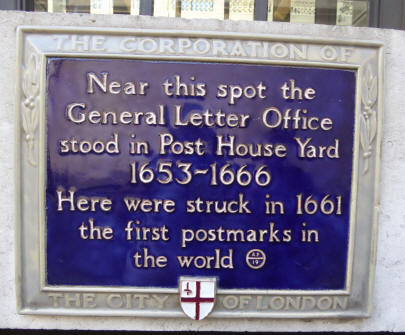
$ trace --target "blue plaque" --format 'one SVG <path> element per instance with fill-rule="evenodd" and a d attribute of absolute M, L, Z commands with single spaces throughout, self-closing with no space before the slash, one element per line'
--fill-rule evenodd
<path fill-rule="evenodd" d="M 79 285 L 177 287 L 180 275 L 212 276 L 218 279 L 218 289 L 241 289 L 340 290 L 346 287 L 354 132 L 355 88 L 355 71 L 335 69 L 283 66 L 131 60 L 110 60 L 49 58 L 47 62 L 47 131 L 46 246 L 47 282 L 51 285 Z M 264 258 L 256 260 L 248 255 L 250 251 L 258 249 Z M 108 210 L 102 210 L 102 198 L 108 202 Z"/>
<path fill-rule="evenodd" d="M 361 317 L 369 315 L 374 271 L 379 162 L 381 137 L 382 75 L 381 43 L 366 41 L 326 41 L 303 39 L 299 37 L 254 36 L 200 32 L 61 28 L 26 27 L 20 29 L 17 107 L 17 248 L 18 308 L 20 313 L 38 314 L 143 316 L 147 317 L 187 316 L 195 320 L 207 318 L 260 317 L 278 318 Z"/>

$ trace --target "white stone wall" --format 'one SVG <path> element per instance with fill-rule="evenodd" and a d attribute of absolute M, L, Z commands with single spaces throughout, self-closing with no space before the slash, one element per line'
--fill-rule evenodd
<path fill-rule="evenodd" d="M 405 133 L 404 129 L 405 125 L 405 32 L 399 31 L 377 29 L 259 22 L 170 19 L 147 17 L 115 16 L 71 14 L 26 13 L 20 12 L 0 11 L 0 56 L 2 67 L 0 78 L 0 151 L 2 155 L 0 162 L 0 302 L 0 328 L 100 329 L 113 330 L 174 330 L 295 331 L 405 331 L 405 173 Z M 14 178 L 14 134 L 16 59 L 16 29 L 17 25 L 28 25 L 145 28 L 154 29 L 182 29 L 282 34 L 319 37 L 367 40 L 382 40 L 385 44 L 385 69 L 383 139 L 380 196 L 381 202 L 380 207 L 377 260 L 372 315 L 369 319 L 343 320 L 334 320 L 330 319 L 309 321 L 291 320 L 270 320 L 252 319 L 220 320 L 210 319 L 197 322 L 185 319 L 167 319 L 153 320 L 145 318 L 101 317 L 62 317 L 17 315 L 16 310 L 15 261 L 14 239 L 15 235 L 14 210 L 15 193 Z"/>

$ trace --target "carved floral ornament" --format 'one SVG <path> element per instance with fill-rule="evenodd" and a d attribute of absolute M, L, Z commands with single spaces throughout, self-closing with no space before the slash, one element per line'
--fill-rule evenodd
<path fill-rule="evenodd" d="M 24 99 L 22 102 L 22 125 L 25 134 L 25 138 L 28 148 L 28 162 L 33 166 L 37 165 L 34 158 L 34 154 L 35 132 L 38 125 L 39 107 L 39 98 L 38 100 L 40 84 L 39 83 L 39 70 L 37 57 L 32 53 L 28 60 L 28 64 L 23 67 L 23 71 L 22 90 L 24 95 Z"/>
<path fill-rule="evenodd" d="M 363 175 L 367 173 L 369 168 L 369 159 L 372 154 L 372 144 L 375 138 L 377 129 L 377 114 L 374 106 L 376 102 L 378 93 L 378 87 L 377 76 L 373 74 L 373 72 L 370 63 L 365 66 L 365 70 L 363 74 L 361 86 L 361 98 L 363 107 L 360 122 L 360 142 L 364 153 L 363 154 L 364 163 Z"/>

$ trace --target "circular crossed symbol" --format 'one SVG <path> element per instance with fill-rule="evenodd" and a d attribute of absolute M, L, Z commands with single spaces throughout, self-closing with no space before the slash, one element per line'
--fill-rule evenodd
<path fill-rule="evenodd" d="M 248 251 L 246 255 L 246 262 L 249 267 L 256 270 L 261 268 L 265 265 L 266 261 L 266 255 L 262 250 L 258 249 L 253 249 L 249 251 Z"/>

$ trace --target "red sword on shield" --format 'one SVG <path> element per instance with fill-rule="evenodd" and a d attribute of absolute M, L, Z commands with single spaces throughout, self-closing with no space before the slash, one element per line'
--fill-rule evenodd
<path fill-rule="evenodd" d="M 181 298 L 181 302 L 192 303 L 196 303 L 195 318 L 195 320 L 199 320 L 200 314 L 200 303 L 203 303 L 214 302 L 214 298 L 202 297 L 200 296 L 201 286 L 201 282 L 197 280 L 196 285 L 196 296 L 192 298 L 187 298 L 183 297 Z M 188 282 L 187 284 L 187 288 L 183 290 L 189 294 L 192 292 L 189 288 Z"/>

